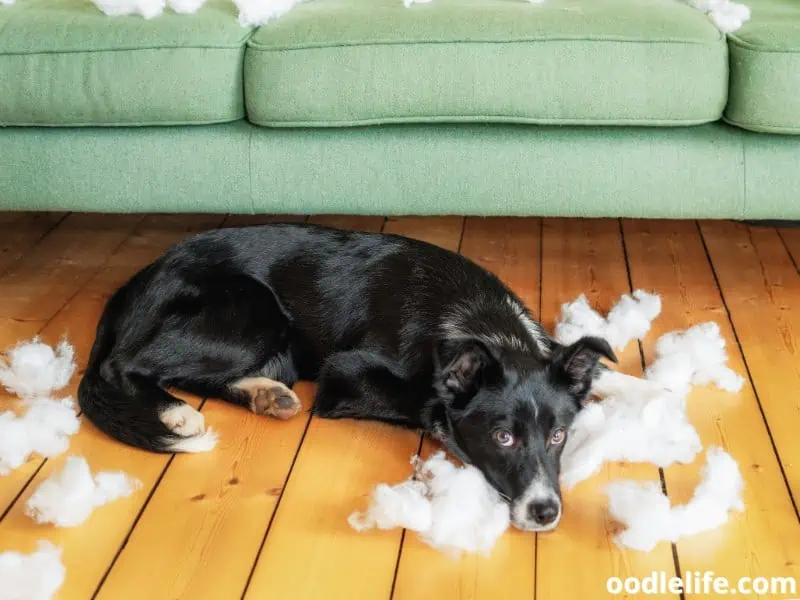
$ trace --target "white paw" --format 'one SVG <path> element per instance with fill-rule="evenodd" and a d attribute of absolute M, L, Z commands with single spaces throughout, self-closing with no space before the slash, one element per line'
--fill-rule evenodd
<path fill-rule="evenodd" d="M 184 403 L 168 408 L 159 415 L 160 420 L 175 434 L 184 437 L 189 437 L 202 434 L 205 430 L 204 416 L 198 411 L 188 404 Z"/>

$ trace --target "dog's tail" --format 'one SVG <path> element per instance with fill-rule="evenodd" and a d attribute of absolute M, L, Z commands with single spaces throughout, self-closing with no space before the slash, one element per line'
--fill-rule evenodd
<path fill-rule="evenodd" d="M 109 302 L 98 325 L 96 337 L 85 372 L 78 388 L 79 405 L 84 415 L 102 432 L 126 444 L 149 451 L 166 453 L 179 452 L 204 452 L 214 448 L 217 440 L 216 433 L 203 427 L 201 415 L 194 408 L 170 394 L 147 376 L 123 373 L 114 367 L 112 355 L 115 343 L 113 324 L 114 305 L 121 302 L 121 289 Z M 176 430 L 190 430 L 192 418 L 200 424 L 188 435 L 180 435 Z M 165 422 L 171 422 L 175 429 L 170 429 Z M 165 414 L 169 414 L 171 418 L 165 419 Z"/>

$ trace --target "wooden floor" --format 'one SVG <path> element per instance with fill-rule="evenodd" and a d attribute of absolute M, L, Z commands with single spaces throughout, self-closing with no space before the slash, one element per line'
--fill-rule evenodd
<path fill-rule="evenodd" d="M 134 496 L 98 510 L 84 526 L 68 530 L 36 525 L 22 513 L 26 498 L 67 458 L 33 459 L 0 481 L 0 550 L 32 551 L 38 539 L 51 539 L 63 548 L 68 577 L 58 599 L 326 599 L 486 599 L 591 600 L 607 597 L 606 578 L 707 570 L 729 578 L 790 575 L 800 580 L 800 289 L 800 229 L 757 228 L 726 222 L 676 222 L 534 219 L 311 217 L 312 222 L 416 237 L 458 251 L 501 276 L 551 328 L 561 304 L 584 292 L 595 306 L 605 309 L 630 288 L 644 288 L 662 294 L 664 311 L 640 349 L 633 343 L 622 354 L 622 369 L 635 374 L 650 357 L 658 334 L 708 320 L 717 321 L 728 344 L 731 365 L 749 381 L 739 395 L 699 388 L 689 398 L 689 413 L 705 445 L 723 445 L 739 463 L 746 483 L 746 509 L 721 529 L 644 553 L 622 551 L 613 544 L 602 487 L 619 476 L 658 481 L 659 469 L 649 465 L 610 466 L 566 495 L 564 520 L 555 533 L 542 535 L 508 531 L 489 560 L 466 556 L 454 561 L 399 531 L 356 535 L 345 522 L 377 482 L 401 480 L 409 474 L 408 458 L 420 448 L 420 435 L 379 425 L 311 419 L 305 413 L 287 422 L 267 420 L 219 402 L 193 399 L 222 438 L 217 450 L 209 454 L 169 456 L 143 453 L 113 442 L 84 421 L 69 451 L 86 456 L 94 469 L 121 469 L 139 478 L 144 485 Z M 213 228 L 269 221 L 269 217 L 177 216 L 124 216 L 0 213 L 0 349 L 36 335 L 51 343 L 66 335 L 76 347 L 80 367 L 84 366 L 100 311 L 112 291 L 169 245 L 193 233 Z M 695 464 L 668 468 L 662 476 L 672 502 L 686 501 L 696 485 L 701 458 Z M 301 382 L 298 391 L 308 407 L 314 385 Z M 13 405 L 9 396 L 0 396 L 0 409 Z"/>

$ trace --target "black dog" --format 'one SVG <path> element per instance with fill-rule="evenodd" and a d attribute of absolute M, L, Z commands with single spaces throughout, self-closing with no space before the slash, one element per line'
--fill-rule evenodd
<path fill-rule="evenodd" d="M 426 430 L 462 461 L 475 465 L 511 504 L 513 523 L 526 530 L 552 530 L 560 519 L 559 460 L 568 429 L 600 369 L 600 356 L 617 361 L 605 340 L 587 337 L 568 347 L 556 343 L 530 315 L 519 299 L 491 274 L 465 258 L 432 245 L 396 236 L 347 232 L 311 226 L 282 224 L 207 232 L 175 246 L 136 275 L 109 300 L 99 324 L 89 362 L 79 388 L 80 407 L 99 429 L 132 446 L 160 452 L 207 450 L 203 415 L 167 392 L 171 386 L 200 396 L 224 399 L 259 413 L 286 419 L 300 411 L 300 402 L 290 388 L 298 378 L 319 381 L 313 411 L 320 417 L 370 419 Z"/>

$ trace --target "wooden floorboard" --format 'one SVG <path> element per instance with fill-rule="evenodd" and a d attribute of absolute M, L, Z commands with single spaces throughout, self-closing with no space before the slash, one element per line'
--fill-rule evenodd
<path fill-rule="evenodd" d="M 122 242 L 130 236 L 141 217 L 128 217 L 111 220 L 97 216 L 71 215 L 64 220 L 59 218 L 54 230 L 39 244 L 31 243 L 27 251 L 10 264 L 0 279 L 0 347 L 7 348 L 38 335 L 47 341 L 56 342 L 68 332 L 52 321 L 54 317 L 76 294 L 98 270 Z M 40 457 L 31 457 L 26 463 L 8 475 L 0 478 L 0 520 L 8 510 L 15 499 L 43 462 Z M 52 221 L 43 219 L 11 220 L 19 229 L 17 239 L 26 239 L 25 231 L 32 230 L 29 239 L 43 240 L 42 221 L 50 225 Z M 0 390 L 0 408 L 17 409 L 19 403 L 5 392 Z M 95 315 L 87 322 L 74 321 L 70 326 L 78 331 L 94 331 L 96 320 Z"/>
<path fill-rule="evenodd" d="M 800 226 L 796 227 L 790 228 L 782 228 L 778 232 L 791 256 L 791 258 L 796 270 L 800 273 Z"/>
<path fill-rule="evenodd" d="M 420 435 L 384 425 L 309 418 L 307 412 L 285 423 L 257 416 L 213 399 L 201 405 L 208 423 L 220 432 L 220 445 L 212 454 L 169 456 L 141 452 L 115 442 L 84 421 L 67 454 L 48 461 L 36 457 L 0 480 L 0 550 L 32 551 L 40 538 L 63 546 L 67 578 L 58 600 L 146 598 L 411 599 L 607 599 L 606 578 L 675 573 L 672 545 L 663 542 L 651 553 L 624 551 L 614 546 L 603 486 L 619 477 L 659 481 L 659 470 L 649 465 L 611 465 L 564 495 L 564 517 L 557 531 L 539 536 L 512 530 L 502 537 L 490 558 L 463 556 L 455 560 L 425 546 L 414 534 L 397 531 L 357 533 L 346 524 L 349 513 L 364 507 L 375 484 L 402 480 L 410 474 L 409 457 L 420 449 Z M 750 228 L 739 224 L 648 221 L 391 217 L 231 215 L 170 215 L 130 216 L 0 213 L 0 349 L 37 335 L 53 344 L 65 335 L 75 347 L 79 371 L 84 369 L 100 313 L 110 294 L 171 244 L 201 230 L 285 221 L 304 221 L 342 228 L 408 235 L 464 254 L 499 275 L 550 328 L 564 303 L 584 292 L 594 306 L 606 311 L 630 286 L 657 291 L 665 310 L 641 345 L 648 362 L 659 334 L 707 320 L 719 322 L 733 368 L 749 378 L 739 395 L 703 387 L 692 392 L 687 407 L 705 445 L 720 444 L 739 461 L 745 481 L 746 510 L 715 531 L 682 540 L 674 548 L 682 570 L 710 570 L 734 580 L 741 576 L 800 576 L 800 524 L 795 503 L 800 495 L 800 362 L 798 344 L 800 229 Z M 35 525 L 22 511 L 31 492 L 71 454 L 85 455 L 94 470 L 121 469 L 141 479 L 144 486 L 131 497 L 98 510 L 85 525 L 67 530 Z M 666 489 L 673 504 L 689 499 L 705 459 L 702 453 L 694 463 L 665 470 Z M 641 372 L 639 347 L 634 342 L 620 354 L 622 370 Z M 307 409 L 314 392 L 313 383 L 299 383 L 297 389 Z M 17 403 L 0 393 L 0 411 Z M 426 456 L 437 447 L 426 441 L 421 447 Z M 663 596 L 627 594 L 628 598 L 658 598 Z M 78 376 L 64 393 L 76 392 Z M 198 407 L 202 400 L 183 396 Z"/>
<path fill-rule="evenodd" d="M 50 539 L 64 548 L 64 562 L 67 568 L 67 580 L 58 600 L 90 598 L 137 518 L 140 510 L 161 475 L 169 457 L 139 451 L 119 444 L 99 432 L 88 421 L 81 419 L 81 430 L 72 437 L 69 452 L 55 459 L 46 461 L 41 469 L 42 459 L 34 458 L 17 472 L 32 467 L 36 474 L 10 508 L 0 524 L 0 551 L 12 548 L 27 551 L 33 548 L 36 539 Z M 72 330 L 93 332 L 107 296 L 139 269 L 158 256 L 167 246 L 192 233 L 213 227 L 222 221 L 222 217 L 181 215 L 176 217 L 151 217 L 110 256 L 104 256 L 105 267 L 90 278 L 81 274 L 80 281 L 88 280 L 84 288 L 74 295 L 42 332 L 43 339 L 53 342 L 68 330 L 71 342 L 75 345 L 79 367 L 83 366 L 94 335 L 75 335 Z M 40 483 L 62 465 L 68 454 L 87 456 L 94 470 L 122 470 L 140 479 L 144 486 L 128 501 L 116 503 L 82 526 L 74 529 L 61 529 L 37 526 L 24 514 L 24 503 Z M 99 217 L 90 222 L 99 230 L 116 231 L 117 217 Z M 82 264 L 97 264 L 99 258 L 93 257 Z M 13 498 L 0 487 L 0 498 Z M 30 289 L 46 289 L 44 285 L 38 286 L 28 285 Z M 74 382 L 69 392 L 74 393 L 78 382 Z M 50 277 L 49 268 L 44 268 L 45 277 Z M 72 289 L 64 285 L 56 287 L 60 290 Z M 14 484 L 24 484 L 28 481 L 16 480 Z M 6 485 L 6 478 L 0 480 L 0 485 Z M 56 239 L 58 230 L 49 237 Z M 37 257 L 36 265 L 45 259 Z M 86 249 L 90 251 L 95 247 L 90 244 Z M 26 275 L 26 280 L 33 280 L 31 275 Z M 70 249 L 73 240 L 69 235 Z M 38 301 L 36 294 L 31 300 Z"/>
<path fill-rule="evenodd" d="M 139 215 L 132 215 L 113 217 L 94 214 L 71 214 L 55 230 L 27 253 L 24 258 L 11 265 L 0 279 L 0 317 L 28 320 L 47 320 L 53 317 L 63 306 L 66 301 L 76 294 L 129 235 L 143 218 Z"/>
<path fill-rule="evenodd" d="M 535 573 L 535 539 L 533 535 L 514 530 L 502 538 L 489 558 L 464 554 L 456 559 L 428 547 L 413 533 L 407 533 L 404 538 L 393 596 L 395 600 L 410 600 L 426 598 L 469 599 L 503 598 L 508 600 L 533 598 Z M 538 306 L 539 294 L 539 271 L 540 221 L 536 219 L 491 219 L 469 218 L 466 222 L 461 243 L 461 253 L 494 272 L 507 284 L 513 288 L 523 301 Z M 439 446 L 426 441 L 421 454 L 426 457 Z"/>
<path fill-rule="evenodd" d="M 708 222 L 702 224 L 702 231 L 732 322 L 737 334 L 764 414 L 797 508 L 800 497 L 800 444 L 798 438 L 800 423 L 800 345 L 798 338 L 800 322 L 800 280 L 781 240 L 773 229 L 753 227 L 726 222 Z"/>
<path fill-rule="evenodd" d="M 653 465 L 624 465 L 614 464 L 605 466 L 598 475 L 576 485 L 574 490 L 564 490 L 564 513 L 561 524 L 554 533 L 538 535 L 537 568 L 537 600 L 556 600 L 562 598 L 601 598 L 612 597 L 605 587 L 608 577 L 644 577 L 655 571 L 675 574 L 670 544 L 664 544 L 650 554 L 619 550 L 611 538 L 615 529 L 607 514 L 607 498 L 603 489 L 612 480 L 622 478 L 659 481 L 659 470 Z M 622 294 L 631 292 L 619 224 L 617 220 L 587 220 L 545 219 L 543 229 L 542 297 L 541 318 L 544 325 L 551 331 L 560 313 L 561 305 L 585 294 L 591 305 L 605 315 Z M 619 369 L 630 374 L 640 374 L 642 369 L 638 345 L 632 341 L 624 350 L 618 351 Z M 577 559 L 580 563 L 580 576 L 570 576 Z M 666 596 L 640 594 L 631 597 L 654 598 Z"/>
<path fill-rule="evenodd" d="M 66 213 L 0 213 L 0 262 L 0 276 L 4 273 L 10 266 L 20 259 L 58 225 L 65 217 Z"/>
<path fill-rule="evenodd" d="M 742 576 L 800 575 L 800 527 L 756 398 L 749 381 L 740 393 L 730 393 L 708 386 L 693 390 L 688 399 L 687 411 L 706 449 L 711 445 L 725 448 L 739 464 L 745 483 L 744 494 L 745 512 L 731 514 L 730 522 L 720 529 L 680 540 L 676 546 L 682 571 L 712 571 L 733 581 Z M 717 323 L 726 342 L 730 368 L 746 377 L 747 371 L 696 225 L 691 222 L 625 221 L 624 230 L 633 286 L 658 291 L 662 298 L 663 309 L 644 345 L 647 360 L 651 361 L 656 339 L 661 334 L 709 321 Z M 730 296 L 749 296 L 761 288 L 763 271 L 747 264 L 746 257 L 739 254 L 747 233 L 741 239 L 735 234 L 739 226 L 720 224 L 703 227 L 717 272 L 728 302 L 738 334 L 760 348 L 770 349 L 771 303 L 765 298 L 748 306 L 760 324 L 761 331 L 744 332 L 740 307 L 731 304 Z M 673 504 L 687 501 L 695 490 L 705 458 L 704 452 L 690 465 L 674 465 L 665 471 L 666 483 Z M 771 398 L 771 402 L 797 406 L 797 395 L 789 393 L 789 387 L 781 387 L 784 392 Z M 771 359 L 775 365 L 789 362 L 792 353 L 785 347 L 775 349 Z M 773 370 L 770 375 L 783 386 L 792 384 L 794 375 Z M 760 266 L 772 271 L 779 257 L 774 256 Z M 750 273 L 760 282 L 747 281 Z M 795 418 L 795 450 L 797 425 Z"/>

